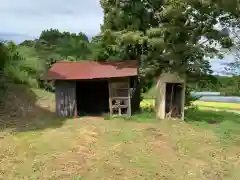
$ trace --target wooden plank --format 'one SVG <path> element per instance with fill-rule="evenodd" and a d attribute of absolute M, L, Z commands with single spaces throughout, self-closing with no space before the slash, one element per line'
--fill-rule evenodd
<path fill-rule="evenodd" d="M 128 100 L 128 97 L 111 97 L 112 100 Z"/>
<path fill-rule="evenodd" d="M 113 105 L 112 107 L 113 109 L 116 108 L 128 108 L 128 103 L 127 105 L 123 105 L 117 106 Z"/>
<path fill-rule="evenodd" d="M 75 82 L 63 81 L 56 81 L 56 109 L 57 115 L 64 116 L 72 116 L 76 115 L 76 108 L 75 104 L 76 100 L 76 84 Z"/>

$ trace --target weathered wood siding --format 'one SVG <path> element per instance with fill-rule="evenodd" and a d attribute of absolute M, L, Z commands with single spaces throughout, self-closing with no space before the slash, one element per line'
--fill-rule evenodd
<path fill-rule="evenodd" d="M 114 78 L 109 81 L 109 103 L 110 115 L 122 115 L 127 113 L 130 116 L 135 112 L 139 110 L 140 106 L 140 84 L 138 80 L 138 77 L 126 77 L 122 78 Z M 123 112 L 125 108 L 128 111 Z M 118 113 L 115 112 L 117 111 Z"/>
<path fill-rule="evenodd" d="M 56 104 L 56 111 L 57 115 L 62 116 L 69 116 L 71 117 L 77 115 L 75 114 L 76 112 L 76 82 L 74 81 L 69 81 L 59 80 L 55 82 L 55 86 Z"/>
<path fill-rule="evenodd" d="M 184 112 L 185 94 L 185 80 L 182 76 L 181 78 L 177 73 L 162 73 L 159 77 L 157 83 L 157 85 L 156 90 L 157 88 L 155 103 L 155 108 L 157 115 L 158 118 L 163 119 L 165 118 L 165 109 L 166 101 L 165 103 L 166 97 L 166 83 L 179 83 L 183 84 L 182 99 L 180 100 L 182 103 L 182 110 L 181 108 L 182 114 L 182 120 L 184 117 Z"/>
<path fill-rule="evenodd" d="M 110 115 L 121 115 L 125 114 L 126 112 L 124 114 L 123 112 L 124 109 L 127 109 L 127 113 L 129 115 L 131 115 L 131 109 L 130 88 L 130 84 L 129 77 L 124 77 L 122 78 L 113 78 L 109 80 L 109 101 Z"/>

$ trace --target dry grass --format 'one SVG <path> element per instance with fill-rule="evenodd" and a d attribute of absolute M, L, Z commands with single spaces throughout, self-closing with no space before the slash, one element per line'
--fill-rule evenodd
<path fill-rule="evenodd" d="M 95 180 L 122 179 L 167 180 L 177 179 L 180 180 L 236 180 L 240 179 L 240 175 L 239 171 L 240 165 L 240 143 L 233 141 L 227 143 L 221 138 L 230 138 L 229 133 L 233 135 L 238 135 L 239 131 L 236 126 L 240 119 L 238 115 L 221 114 L 217 116 L 209 113 L 191 112 L 187 113 L 189 118 L 187 122 L 171 121 L 158 121 L 154 120 L 154 115 L 144 114 L 127 119 L 104 120 L 100 118 L 68 119 L 58 119 L 51 114 L 51 104 L 52 100 L 49 95 L 37 90 L 31 90 L 36 100 L 30 102 L 34 107 L 33 111 L 26 113 L 25 116 L 9 117 L 14 119 L 14 124 L 5 126 L 1 125 L 2 130 L 0 133 L 0 179 L 15 180 L 34 180 L 38 179 L 45 180 Z M 221 121 L 218 121 L 219 124 L 208 124 L 208 120 L 225 118 Z M 238 137 L 231 136 L 231 139 Z M 222 130 L 220 134 L 218 130 Z"/>
<path fill-rule="evenodd" d="M 124 179 L 180 179 L 184 180 L 205 179 L 239 179 L 240 177 L 238 170 L 240 166 L 239 158 L 240 154 L 239 146 L 233 145 L 226 147 L 223 146 L 213 132 L 193 127 L 188 124 L 179 122 L 163 121 L 151 123 L 144 123 L 128 122 L 119 120 L 109 121 L 90 119 L 86 120 L 76 119 L 67 119 L 61 128 L 50 128 L 40 131 L 33 131 L 21 132 L 13 134 L 9 133 L 5 133 L 4 137 L 0 139 L 0 154 L 1 160 L 0 175 L 0 179 L 18 180 L 27 179 Z"/>

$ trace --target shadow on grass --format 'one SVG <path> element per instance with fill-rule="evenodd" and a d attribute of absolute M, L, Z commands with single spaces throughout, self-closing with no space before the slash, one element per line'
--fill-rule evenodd
<path fill-rule="evenodd" d="M 201 110 L 197 108 L 189 108 L 185 113 L 185 121 L 188 122 L 205 122 L 211 124 L 217 124 L 226 121 L 230 121 L 237 124 L 240 124 L 240 114 L 239 114 L 232 112 L 221 111 L 207 110 Z"/>
<path fill-rule="evenodd" d="M 53 94 L 40 90 L 34 91 L 30 88 L 24 85 L 20 85 L 10 84 L 8 87 L 5 99 L 5 102 L 3 106 L 0 110 L 0 130 L 2 131 L 21 132 L 41 130 L 48 128 L 57 128 L 63 125 L 66 118 L 60 118 L 56 116 L 53 107 L 55 106 L 55 102 L 54 98 L 50 97 Z"/>

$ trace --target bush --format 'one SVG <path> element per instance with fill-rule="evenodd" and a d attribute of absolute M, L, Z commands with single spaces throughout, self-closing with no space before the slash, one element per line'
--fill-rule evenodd
<path fill-rule="evenodd" d="M 191 93 L 193 89 L 188 86 L 186 86 L 185 97 L 185 105 L 186 107 L 193 106 L 192 102 L 200 99 L 201 97 L 202 96 L 196 97 L 198 96 L 193 97 L 195 96 L 191 95 Z"/>
<path fill-rule="evenodd" d="M 5 44 L 5 48 L 9 51 L 5 57 L 6 58 L 5 63 L 3 68 L 3 72 L 7 79 L 17 84 L 24 84 L 28 85 L 32 87 L 38 87 L 38 80 L 40 76 L 40 75 L 43 71 L 44 67 L 43 65 L 36 55 L 35 50 L 35 49 L 28 47 L 21 46 L 17 46 L 12 43 L 8 43 L 10 44 Z"/>
<path fill-rule="evenodd" d="M 8 79 L 10 79 L 10 81 L 12 81 L 17 84 L 24 84 L 28 85 L 32 87 L 38 87 L 38 83 L 36 79 L 31 77 L 31 76 L 27 71 L 23 70 L 22 70 L 17 66 L 15 66 L 9 65 L 5 67 L 4 72 Z"/>

